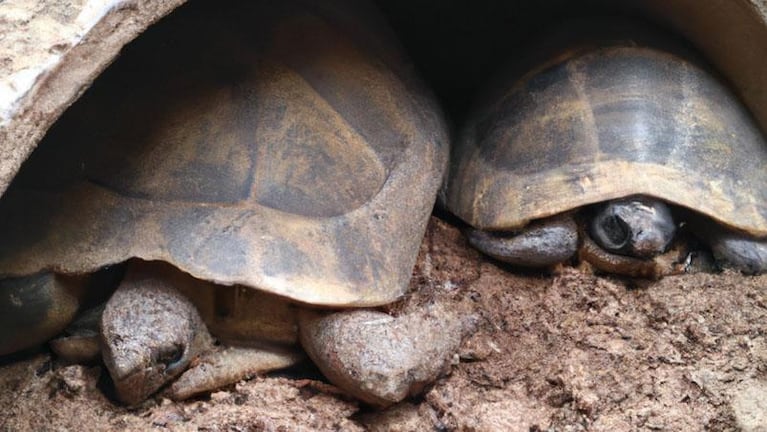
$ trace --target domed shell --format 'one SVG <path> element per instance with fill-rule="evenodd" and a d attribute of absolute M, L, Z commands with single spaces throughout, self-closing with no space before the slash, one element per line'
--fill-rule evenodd
<path fill-rule="evenodd" d="M 563 51 L 490 91 L 481 105 L 473 111 L 456 146 L 446 189 L 446 204 L 450 210 L 475 227 L 488 230 L 507 230 L 521 227 L 527 222 L 597 202 L 637 194 L 656 197 L 694 210 L 730 226 L 758 236 L 767 235 L 767 145 L 752 118 L 726 86 L 682 50 L 667 51 L 637 39 L 610 39 L 610 43 L 585 43 Z"/>
<path fill-rule="evenodd" d="M 228 285 L 243 284 L 306 303 L 337 306 L 382 304 L 396 299 L 407 287 L 417 252 L 446 164 L 448 148 L 445 124 L 431 95 L 419 83 L 374 11 L 360 2 L 250 2 L 244 10 L 182 8 L 126 49 L 120 60 L 62 118 L 26 164 L 0 204 L 0 276 L 32 274 L 45 269 L 78 274 L 132 258 L 167 261 L 198 278 Z"/>

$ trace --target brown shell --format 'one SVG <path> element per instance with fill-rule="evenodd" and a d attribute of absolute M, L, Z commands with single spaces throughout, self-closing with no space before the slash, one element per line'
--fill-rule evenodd
<path fill-rule="evenodd" d="M 24 167 L 0 204 L 0 276 L 25 275 L 48 269 L 66 273 L 83 273 L 134 257 L 167 261 L 200 279 L 228 285 L 247 285 L 303 302 L 326 305 L 375 305 L 393 301 L 405 290 L 446 163 L 448 148 L 445 124 L 431 94 L 422 87 L 373 9 L 360 2 L 262 2 L 247 3 L 246 10 L 183 7 L 124 51 L 123 56 L 57 124 Z"/>
<path fill-rule="evenodd" d="M 720 222 L 758 236 L 767 235 L 767 145 L 752 118 L 729 89 L 688 56 L 675 54 L 633 40 L 567 50 L 497 87 L 471 115 L 458 142 L 446 187 L 446 204 L 450 210 L 475 227 L 490 230 L 505 230 L 520 227 L 531 221 L 589 204 L 636 194 L 650 195 L 704 214 Z"/>

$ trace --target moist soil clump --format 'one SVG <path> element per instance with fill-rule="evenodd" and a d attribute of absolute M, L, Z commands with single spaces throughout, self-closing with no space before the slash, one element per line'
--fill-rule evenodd
<path fill-rule="evenodd" d="M 423 243 L 407 297 L 386 309 L 396 315 L 431 304 L 461 317 L 466 336 L 449 372 L 421 395 L 379 412 L 364 406 L 323 380 L 311 365 L 264 377 L 256 377 L 203 397 L 179 403 L 158 396 L 137 408 L 125 409 L 111 400 L 109 379 L 101 366 L 61 365 L 45 351 L 2 362 L 0 370 L 0 431 L 92 430 L 107 431 L 158 430 L 234 431 L 323 430 L 363 431 L 418 430 L 453 431 L 564 431 L 683 430 L 688 431 L 767 430 L 767 276 L 745 277 L 735 273 L 676 275 L 657 281 L 644 281 L 593 275 L 581 269 L 563 267 L 550 274 L 521 272 L 482 256 L 470 248 L 458 229 L 433 217 Z"/>

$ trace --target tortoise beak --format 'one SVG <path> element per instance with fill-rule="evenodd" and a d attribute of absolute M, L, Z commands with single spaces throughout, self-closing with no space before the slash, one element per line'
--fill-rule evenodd
<path fill-rule="evenodd" d="M 165 350 L 147 347 L 142 350 L 128 352 L 118 344 L 109 344 L 105 341 L 102 341 L 104 347 L 103 352 L 103 359 L 112 378 L 118 399 L 128 405 L 135 405 L 141 403 L 179 375 L 189 366 L 192 356 L 192 343 L 186 344 L 182 347 L 171 347 Z"/>
<path fill-rule="evenodd" d="M 115 389 L 118 399 L 122 402 L 130 406 L 136 405 L 142 402 L 161 388 L 167 381 L 166 377 L 155 367 L 150 367 L 135 371 L 126 375 L 118 376 L 111 371 Z"/>

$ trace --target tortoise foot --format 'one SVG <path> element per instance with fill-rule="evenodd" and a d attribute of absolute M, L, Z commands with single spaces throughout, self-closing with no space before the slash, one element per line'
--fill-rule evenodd
<path fill-rule="evenodd" d="M 721 232 L 711 238 L 710 245 L 713 255 L 718 265 L 722 267 L 734 269 L 748 275 L 755 275 L 767 272 L 767 240 L 761 240 L 742 235 L 732 232 Z"/>
<path fill-rule="evenodd" d="M 190 366 L 169 388 L 167 394 L 171 399 L 181 400 L 226 386 L 251 377 L 255 375 L 292 366 L 305 358 L 299 350 L 288 347 L 265 347 L 254 348 L 244 347 L 228 347 L 207 352 L 194 361 Z"/>
<path fill-rule="evenodd" d="M 408 396 L 417 394 L 434 381 L 446 370 L 461 341 L 461 325 L 457 317 L 439 308 L 434 307 L 395 318 L 385 313 L 369 310 L 354 310 L 328 314 L 312 311 L 301 311 L 299 318 L 301 343 L 308 354 L 323 373 L 332 383 L 358 398 L 372 405 L 382 407 L 398 402 Z"/>
<path fill-rule="evenodd" d="M 83 313 L 65 329 L 63 334 L 49 342 L 50 347 L 60 360 L 70 364 L 88 364 L 97 362 L 101 360 L 101 348 L 100 341 L 99 326 L 105 305 L 105 303 L 87 310 Z"/>
<path fill-rule="evenodd" d="M 472 246 L 495 259 L 515 265 L 529 267 L 544 267 L 553 266 L 569 259 L 574 255 L 578 247 L 578 228 L 573 219 L 568 215 L 551 218 L 533 222 L 525 227 L 522 231 L 516 234 L 497 234 L 474 229 L 470 229 L 467 234 L 469 242 Z"/>

